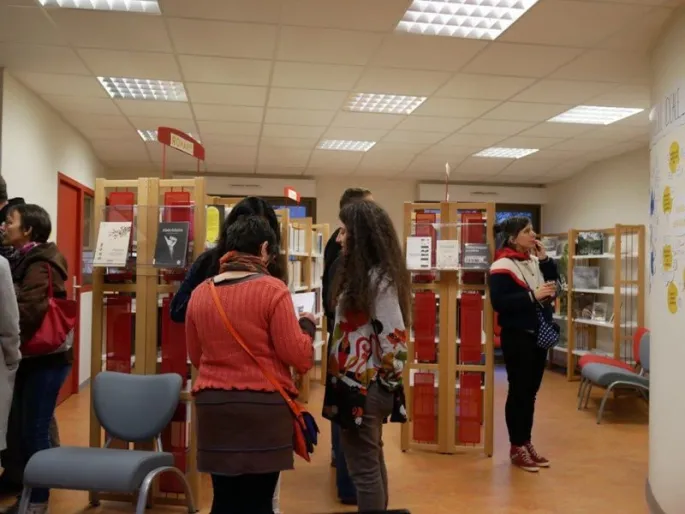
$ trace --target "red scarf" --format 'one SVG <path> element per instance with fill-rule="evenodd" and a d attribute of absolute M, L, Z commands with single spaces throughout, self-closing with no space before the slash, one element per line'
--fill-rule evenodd
<path fill-rule="evenodd" d="M 223 273 L 231 271 L 241 271 L 258 273 L 266 275 L 270 274 L 266 266 L 260 257 L 234 251 L 230 251 L 223 256 L 220 260 L 220 268 L 219 272 Z"/>
<path fill-rule="evenodd" d="M 520 252 L 511 248 L 507 246 L 505 246 L 498 249 L 495 254 L 495 260 L 498 260 L 502 258 L 508 258 L 514 260 L 524 261 L 532 259 L 530 253 L 526 253 Z"/>

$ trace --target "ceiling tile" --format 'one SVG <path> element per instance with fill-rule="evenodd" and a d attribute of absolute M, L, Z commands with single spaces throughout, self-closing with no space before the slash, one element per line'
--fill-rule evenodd
<path fill-rule="evenodd" d="M 323 7 L 320 0 L 285 0 L 281 22 L 285 25 L 331 28 L 388 32 L 393 29 L 406 10 L 406 2 L 395 0 L 375 0 L 371 2 L 364 0 L 347 0 L 343 2 L 327 2 Z"/>
<path fill-rule="evenodd" d="M 96 154 L 100 159 L 105 160 L 116 159 L 122 155 L 126 155 L 127 159 L 135 161 L 149 159 L 149 155 L 145 146 L 142 142 L 135 145 L 123 145 L 119 142 L 112 144 L 108 144 L 97 146 L 99 144 L 98 140 L 93 142 L 93 147 Z"/>
<path fill-rule="evenodd" d="M 367 155 L 371 152 L 376 152 L 386 154 L 399 154 L 406 153 L 414 155 L 419 153 L 426 149 L 431 143 L 401 143 L 395 142 L 379 141 L 367 154 Z"/>
<path fill-rule="evenodd" d="M 621 85 L 607 93 L 602 94 L 589 99 L 588 103 L 592 105 L 622 107 L 627 107 L 649 109 L 651 105 L 650 94 L 650 90 L 649 86 L 641 85 Z"/>
<path fill-rule="evenodd" d="M 90 75 L 89 71 L 74 51 L 66 47 L 14 44 L 16 43 L 0 43 L 0 64 L 13 73 L 20 71 L 61 74 Z"/>
<path fill-rule="evenodd" d="M 623 125 L 618 122 L 613 124 L 590 129 L 590 130 L 580 135 L 579 138 L 584 138 L 598 139 L 608 141 L 627 141 L 649 133 L 649 127 L 638 126 L 634 125 Z"/>
<path fill-rule="evenodd" d="M 583 151 L 581 152 L 597 150 L 606 147 L 608 142 L 605 140 L 589 138 L 571 138 L 549 147 L 550 150 L 577 151 Z"/>
<path fill-rule="evenodd" d="M 445 156 L 437 155 L 419 155 L 409 164 L 405 170 L 407 172 L 418 172 L 426 174 L 436 174 L 440 179 L 444 180 L 445 174 L 445 165 L 446 163 Z M 454 169 L 464 160 L 464 156 L 456 156 L 448 161 L 451 167 Z"/>
<path fill-rule="evenodd" d="M 554 123 L 544 122 L 520 133 L 519 136 L 526 136 L 560 138 L 567 138 L 574 137 L 592 130 L 593 126 L 589 125 L 568 123 Z"/>
<path fill-rule="evenodd" d="M 672 14 L 672 10 L 667 8 L 656 8 L 640 17 L 640 19 L 629 24 L 617 33 L 605 40 L 601 42 L 600 47 L 605 48 L 623 51 L 630 51 L 640 53 L 649 53 L 654 46 L 668 19 Z"/>
<path fill-rule="evenodd" d="M 382 34 L 357 31 L 347 31 L 332 29 L 318 29 L 301 27 L 281 26 L 277 55 L 278 60 L 309 62 L 332 64 L 365 65 L 379 45 L 383 38 Z"/>
<path fill-rule="evenodd" d="M 302 89 L 271 88 L 269 94 L 268 107 L 300 109 L 325 110 L 336 110 L 341 107 L 347 96 L 347 92 L 337 91 L 329 91 Z"/>
<path fill-rule="evenodd" d="M 467 134 L 457 133 L 447 138 L 440 142 L 440 145 L 449 146 L 454 146 L 475 147 L 480 148 L 494 145 L 506 137 L 505 135 L 481 134 Z"/>
<path fill-rule="evenodd" d="M 173 55 L 156 52 L 100 50 L 94 49 L 79 49 L 78 53 L 95 76 L 99 76 L 153 79 L 175 81 L 181 81 L 181 74 Z"/>
<path fill-rule="evenodd" d="M 115 100 L 116 103 L 124 114 L 128 116 L 143 117 L 165 117 L 177 119 L 192 119 L 192 114 L 189 104 L 184 102 L 165 102 L 142 100 Z"/>
<path fill-rule="evenodd" d="M 335 115 L 335 111 L 321 111 L 298 109 L 267 108 L 265 123 L 276 124 L 286 124 L 312 126 L 325 126 L 329 125 Z"/>
<path fill-rule="evenodd" d="M 243 174 L 252 174 L 256 173 L 256 166 L 243 166 L 227 164 L 206 163 L 207 170 L 210 174 L 215 175 L 219 174 L 223 177 L 224 176 L 230 180 L 230 174 L 234 174 L 238 173 Z"/>
<path fill-rule="evenodd" d="M 251 167 L 255 165 L 257 154 L 257 147 L 252 146 L 236 146 L 215 144 L 217 145 L 207 146 L 207 162 L 214 164 L 226 164 Z"/>
<path fill-rule="evenodd" d="M 305 170 L 305 166 L 293 167 L 281 167 L 277 165 L 258 165 L 256 171 L 257 174 L 264 175 L 278 175 L 299 176 L 303 175 Z"/>
<path fill-rule="evenodd" d="M 581 54 L 582 50 L 576 48 L 504 43 L 494 42 L 463 68 L 463 72 L 478 74 L 492 74 L 525 77 L 544 77 Z"/>
<path fill-rule="evenodd" d="M 488 42 L 471 39 L 444 37 L 431 37 L 420 35 L 394 32 L 385 38 L 379 50 L 372 59 L 371 64 L 379 67 L 402 68 L 456 72 L 470 60 L 480 51 L 487 46 Z"/>
<path fill-rule="evenodd" d="M 352 172 L 357 166 L 364 155 L 364 152 L 339 151 L 321 150 L 315 150 L 311 154 L 311 158 L 308 166 L 315 168 L 320 168 L 324 169 L 329 168 L 342 168 Z"/>
<path fill-rule="evenodd" d="M 181 54 L 233 57 L 240 57 L 258 59 L 272 59 L 276 42 L 277 27 L 269 25 L 247 24 L 213 21 L 207 21 L 172 18 L 167 21 L 171 36 L 174 42 L 176 51 Z"/>
<path fill-rule="evenodd" d="M 398 177 L 402 176 L 403 169 L 400 167 L 376 168 L 367 167 L 363 167 L 362 162 L 352 174 L 352 177 L 356 177 L 369 178 L 373 177 L 378 178 L 386 178 Z"/>
<path fill-rule="evenodd" d="M 309 138 L 292 138 L 262 137 L 261 142 L 261 148 L 275 147 L 292 148 L 313 149 L 319 140 L 319 137 Z"/>
<path fill-rule="evenodd" d="M 536 178 L 532 176 L 525 176 L 509 175 L 503 172 L 503 173 L 490 177 L 484 177 L 483 181 L 486 182 L 502 184 L 524 184 L 537 183 L 534 179 Z"/>
<path fill-rule="evenodd" d="M 87 136 L 90 129 L 127 129 L 132 127 L 129 122 L 123 115 L 113 116 L 106 116 L 95 114 L 73 113 L 64 113 L 64 118 Z"/>
<path fill-rule="evenodd" d="M 533 177 L 539 176 L 558 165 L 558 161 L 542 160 L 532 160 L 523 158 L 514 161 L 502 171 L 500 176 Z"/>
<path fill-rule="evenodd" d="M 131 15 L 130 13 L 97 11 L 78 9 L 51 9 L 48 14 L 54 21 L 59 29 L 74 47 L 122 50 L 141 50 L 172 53 L 172 48 L 163 19 L 159 16 Z"/>
<path fill-rule="evenodd" d="M 355 87 L 355 91 L 370 93 L 389 93 L 393 94 L 427 96 L 435 92 L 450 77 L 450 73 L 427 71 L 409 70 L 386 68 L 369 68 L 362 75 Z"/>
<path fill-rule="evenodd" d="M 265 124 L 263 128 L 262 137 L 289 138 L 319 138 L 325 130 L 325 127 L 321 126 L 317 127 L 313 126 L 281 125 L 275 125 Z"/>
<path fill-rule="evenodd" d="M 358 167 L 358 171 L 393 170 L 400 172 L 406 168 L 416 155 L 412 153 L 405 153 L 383 150 L 379 151 L 374 147 L 364 155 Z"/>
<path fill-rule="evenodd" d="M 471 119 L 457 118 L 434 117 L 422 116 L 408 116 L 395 128 L 399 130 L 412 130 L 450 133 L 455 131 L 472 121 Z"/>
<path fill-rule="evenodd" d="M 269 82 L 269 76 L 272 62 L 265 60 L 242 59 L 180 55 L 178 57 L 185 81 L 210 83 L 267 86 Z"/>
<path fill-rule="evenodd" d="M 520 132 L 532 126 L 533 124 L 529 122 L 517 121 L 496 121 L 479 119 L 471 123 L 460 130 L 460 133 L 469 134 L 485 134 L 511 136 Z"/>
<path fill-rule="evenodd" d="M 270 23 L 278 23 L 281 15 L 281 8 L 282 0 L 194 0 L 190 2 L 186 0 L 160 0 L 159 2 L 163 15 L 170 17 L 191 18 L 213 20 L 221 20 L 241 22 Z"/>
<path fill-rule="evenodd" d="M 95 77 L 72 75 L 68 75 L 12 71 L 11 74 L 30 89 L 40 95 L 53 95 L 109 99 L 109 96 Z"/>
<path fill-rule="evenodd" d="M 263 118 L 263 108 L 259 107 L 237 106 L 228 106 L 208 104 L 201 104 L 193 103 L 193 110 L 196 120 L 211 121 L 231 121 L 238 122 L 261 123 Z"/>
<path fill-rule="evenodd" d="M 524 91 L 512 98 L 515 101 L 547 103 L 569 104 L 574 105 L 582 104 L 591 98 L 615 89 L 616 85 L 612 84 L 597 82 L 568 81 L 558 80 L 549 80 L 545 79 L 535 83 Z"/>
<path fill-rule="evenodd" d="M 267 88 L 263 87 L 251 86 L 223 85 L 198 83 L 187 83 L 186 88 L 189 100 L 194 103 L 233 105 L 253 106 L 257 106 L 261 107 L 265 106 L 267 94 Z"/>
<path fill-rule="evenodd" d="M 137 132 L 130 130 L 127 131 L 119 130 L 121 136 L 117 137 L 101 137 L 99 131 L 89 131 L 88 136 L 90 142 L 95 146 L 99 145 L 104 146 L 108 144 L 120 145 L 124 146 L 129 145 L 135 145 L 140 144 L 141 140 Z"/>
<path fill-rule="evenodd" d="M 290 148 L 261 148 L 258 157 L 258 166 L 295 167 L 305 167 L 312 152 L 308 149 Z"/>
<path fill-rule="evenodd" d="M 430 97 L 413 112 L 413 115 L 447 117 L 476 118 L 482 115 L 499 104 L 499 100 L 454 99 Z"/>
<path fill-rule="evenodd" d="M 537 103 L 509 102 L 506 102 L 483 115 L 483 119 L 502 120 L 525 121 L 545 121 L 557 115 L 570 109 L 574 105 L 549 104 Z"/>
<path fill-rule="evenodd" d="M 35 44 L 42 45 L 62 45 L 67 44 L 65 40 L 46 16 L 41 8 L 36 7 L 36 3 L 32 2 L 33 6 L 29 7 L 14 6 L 8 5 L 0 5 L 0 41 L 4 41 Z"/>
<path fill-rule="evenodd" d="M 499 40 L 506 42 L 526 43 L 580 47 L 591 47 L 613 34 L 630 22 L 636 19 L 647 11 L 646 7 L 627 4 L 614 4 L 602 2 L 583 2 L 560 0 L 546 0 L 539 2 L 500 36 Z"/>
<path fill-rule="evenodd" d="M 102 128 L 90 129 L 87 135 L 90 141 L 97 139 L 104 140 L 118 140 L 128 142 L 138 142 L 140 139 L 139 135 L 133 127 L 129 126 L 130 127 L 116 129 Z"/>
<path fill-rule="evenodd" d="M 579 155 L 582 155 L 582 152 L 565 150 L 557 150 L 546 148 L 548 149 L 542 149 L 534 154 L 527 156 L 526 159 L 533 160 L 548 160 L 567 161 L 579 157 Z"/>
<path fill-rule="evenodd" d="M 277 87 L 306 88 L 329 90 L 342 90 L 347 91 L 353 88 L 364 68 L 359 66 L 316 64 L 293 62 L 275 62 L 272 80 L 272 86 Z"/>
<path fill-rule="evenodd" d="M 206 145 L 213 144 L 236 146 L 257 146 L 259 141 L 259 135 L 229 135 L 205 132 L 202 136 L 202 143 Z"/>
<path fill-rule="evenodd" d="M 565 138 L 522 136 L 514 136 L 514 137 L 506 139 L 498 143 L 498 146 L 510 148 L 534 148 L 541 149 L 550 147 L 565 140 Z"/>
<path fill-rule="evenodd" d="M 317 177 L 326 176 L 344 176 L 348 177 L 354 174 L 356 168 L 340 167 L 331 167 L 327 168 L 315 167 L 307 167 L 304 173 L 305 176 Z"/>
<path fill-rule="evenodd" d="M 260 134 L 261 125 L 257 123 L 229 122 L 209 121 L 198 121 L 198 125 L 200 129 L 201 134 L 207 133 L 221 135 L 240 135 L 255 136 Z"/>
<path fill-rule="evenodd" d="M 469 98 L 491 100 L 505 100 L 519 92 L 534 82 L 532 78 L 524 78 L 484 75 L 480 75 L 458 74 L 436 92 L 436 96 L 440 97 L 457 98 Z"/>
<path fill-rule="evenodd" d="M 355 128 L 378 129 L 384 129 L 388 130 L 393 128 L 403 121 L 406 117 L 402 115 L 375 113 L 365 113 L 345 111 L 339 111 L 336 115 L 331 125 L 333 127 L 346 127 Z"/>
<path fill-rule="evenodd" d="M 648 56 L 630 52 L 620 52 L 609 50 L 590 50 L 575 60 L 561 68 L 551 75 L 552 78 L 578 80 L 593 80 L 610 82 L 640 84 L 649 84 L 651 71 Z"/>
<path fill-rule="evenodd" d="M 43 95 L 42 98 L 58 111 L 65 112 L 84 113 L 117 116 L 121 114 L 117 106 L 111 99 L 82 97 L 77 96 Z"/>
<path fill-rule="evenodd" d="M 422 156 L 433 157 L 439 157 L 444 160 L 450 162 L 460 161 L 467 157 L 471 156 L 483 148 L 482 147 L 476 146 L 458 146 L 444 145 L 441 143 L 428 148 L 425 152 L 422 153 Z"/>
<path fill-rule="evenodd" d="M 195 123 L 192 119 L 178 119 L 161 116 L 162 117 L 145 117 L 129 116 L 129 121 L 136 129 L 145 130 L 155 130 L 159 127 L 173 127 L 186 133 L 198 134 L 198 129 Z"/>
<path fill-rule="evenodd" d="M 467 174 L 469 175 L 469 180 L 477 181 L 480 175 L 492 175 L 500 172 L 514 161 L 513 159 L 483 158 L 481 157 L 468 157 L 461 162 L 458 167 L 454 170 L 457 175 L 463 176 Z"/>
<path fill-rule="evenodd" d="M 387 130 L 377 129 L 351 128 L 349 127 L 331 127 L 323 134 L 323 139 L 336 140 L 347 140 L 370 141 L 378 141 L 385 136 L 388 132 Z"/>
<path fill-rule="evenodd" d="M 445 137 L 445 134 L 440 132 L 428 132 L 410 131 L 394 130 L 384 137 L 384 142 L 407 143 L 421 144 L 420 143 L 432 144 L 436 143 Z"/>

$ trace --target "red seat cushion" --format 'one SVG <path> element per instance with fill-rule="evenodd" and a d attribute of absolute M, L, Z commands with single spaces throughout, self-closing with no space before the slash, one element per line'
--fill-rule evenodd
<path fill-rule="evenodd" d="M 627 363 L 607 356 L 598 355 L 590 354 L 586 354 L 580 358 L 578 364 L 581 369 L 586 365 L 592 363 L 596 363 L 609 365 L 624 369 L 630 371 L 635 371 L 634 367 Z"/>

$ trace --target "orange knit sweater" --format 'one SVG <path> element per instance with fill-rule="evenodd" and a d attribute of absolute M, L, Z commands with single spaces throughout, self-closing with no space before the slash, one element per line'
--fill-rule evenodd
<path fill-rule="evenodd" d="M 275 277 L 265 276 L 259 278 L 216 286 L 222 305 L 235 330 L 264 367 L 278 380 L 285 390 L 294 395 L 298 392 L 293 382 L 289 369 L 290 365 L 302 374 L 313 366 L 313 351 L 312 338 L 300 328 L 291 297 L 286 285 Z M 186 317 L 186 339 L 190 360 L 199 371 L 193 387 L 193 392 L 209 389 L 265 391 L 272 392 L 276 390 L 252 359 L 234 339 L 225 327 L 211 295 L 210 286 L 206 281 L 195 289 L 189 302 Z"/>

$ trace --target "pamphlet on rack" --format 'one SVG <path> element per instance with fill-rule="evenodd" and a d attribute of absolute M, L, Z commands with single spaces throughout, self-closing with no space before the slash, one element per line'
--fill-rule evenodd
<path fill-rule="evenodd" d="M 153 263 L 155 267 L 162 268 L 182 268 L 186 267 L 189 242 L 189 232 L 190 224 L 187 222 L 163 222 L 158 225 L 157 239 Z"/>
<path fill-rule="evenodd" d="M 446 270 L 458 270 L 460 265 L 459 256 L 460 258 L 460 244 L 458 240 L 437 240 L 436 257 L 436 265 L 437 269 Z"/>
<path fill-rule="evenodd" d="M 302 293 L 295 293 L 291 295 L 295 309 L 295 315 L 299 318 L 301 314 L 306 313 L 315 313 L 315 308 L 316 296 L 314 292 L 306 292 Z"/>
<path fill-rule="evenodd" d="M 431 269 L 432 257 L 432 241 L 431 237 L 407 237 L 406 242 L 406 265 L 409 270 L 420 270 Z"/>
<path fill-rule="evenodd" d="M 128 221 L 124 222 L 101 222 L 99 228 L 97 241 L 92 264 L 93 267 L 110 267 L 114 268 L 126 266 L 129 252 L 132 228 L 132 222 Z"/>

